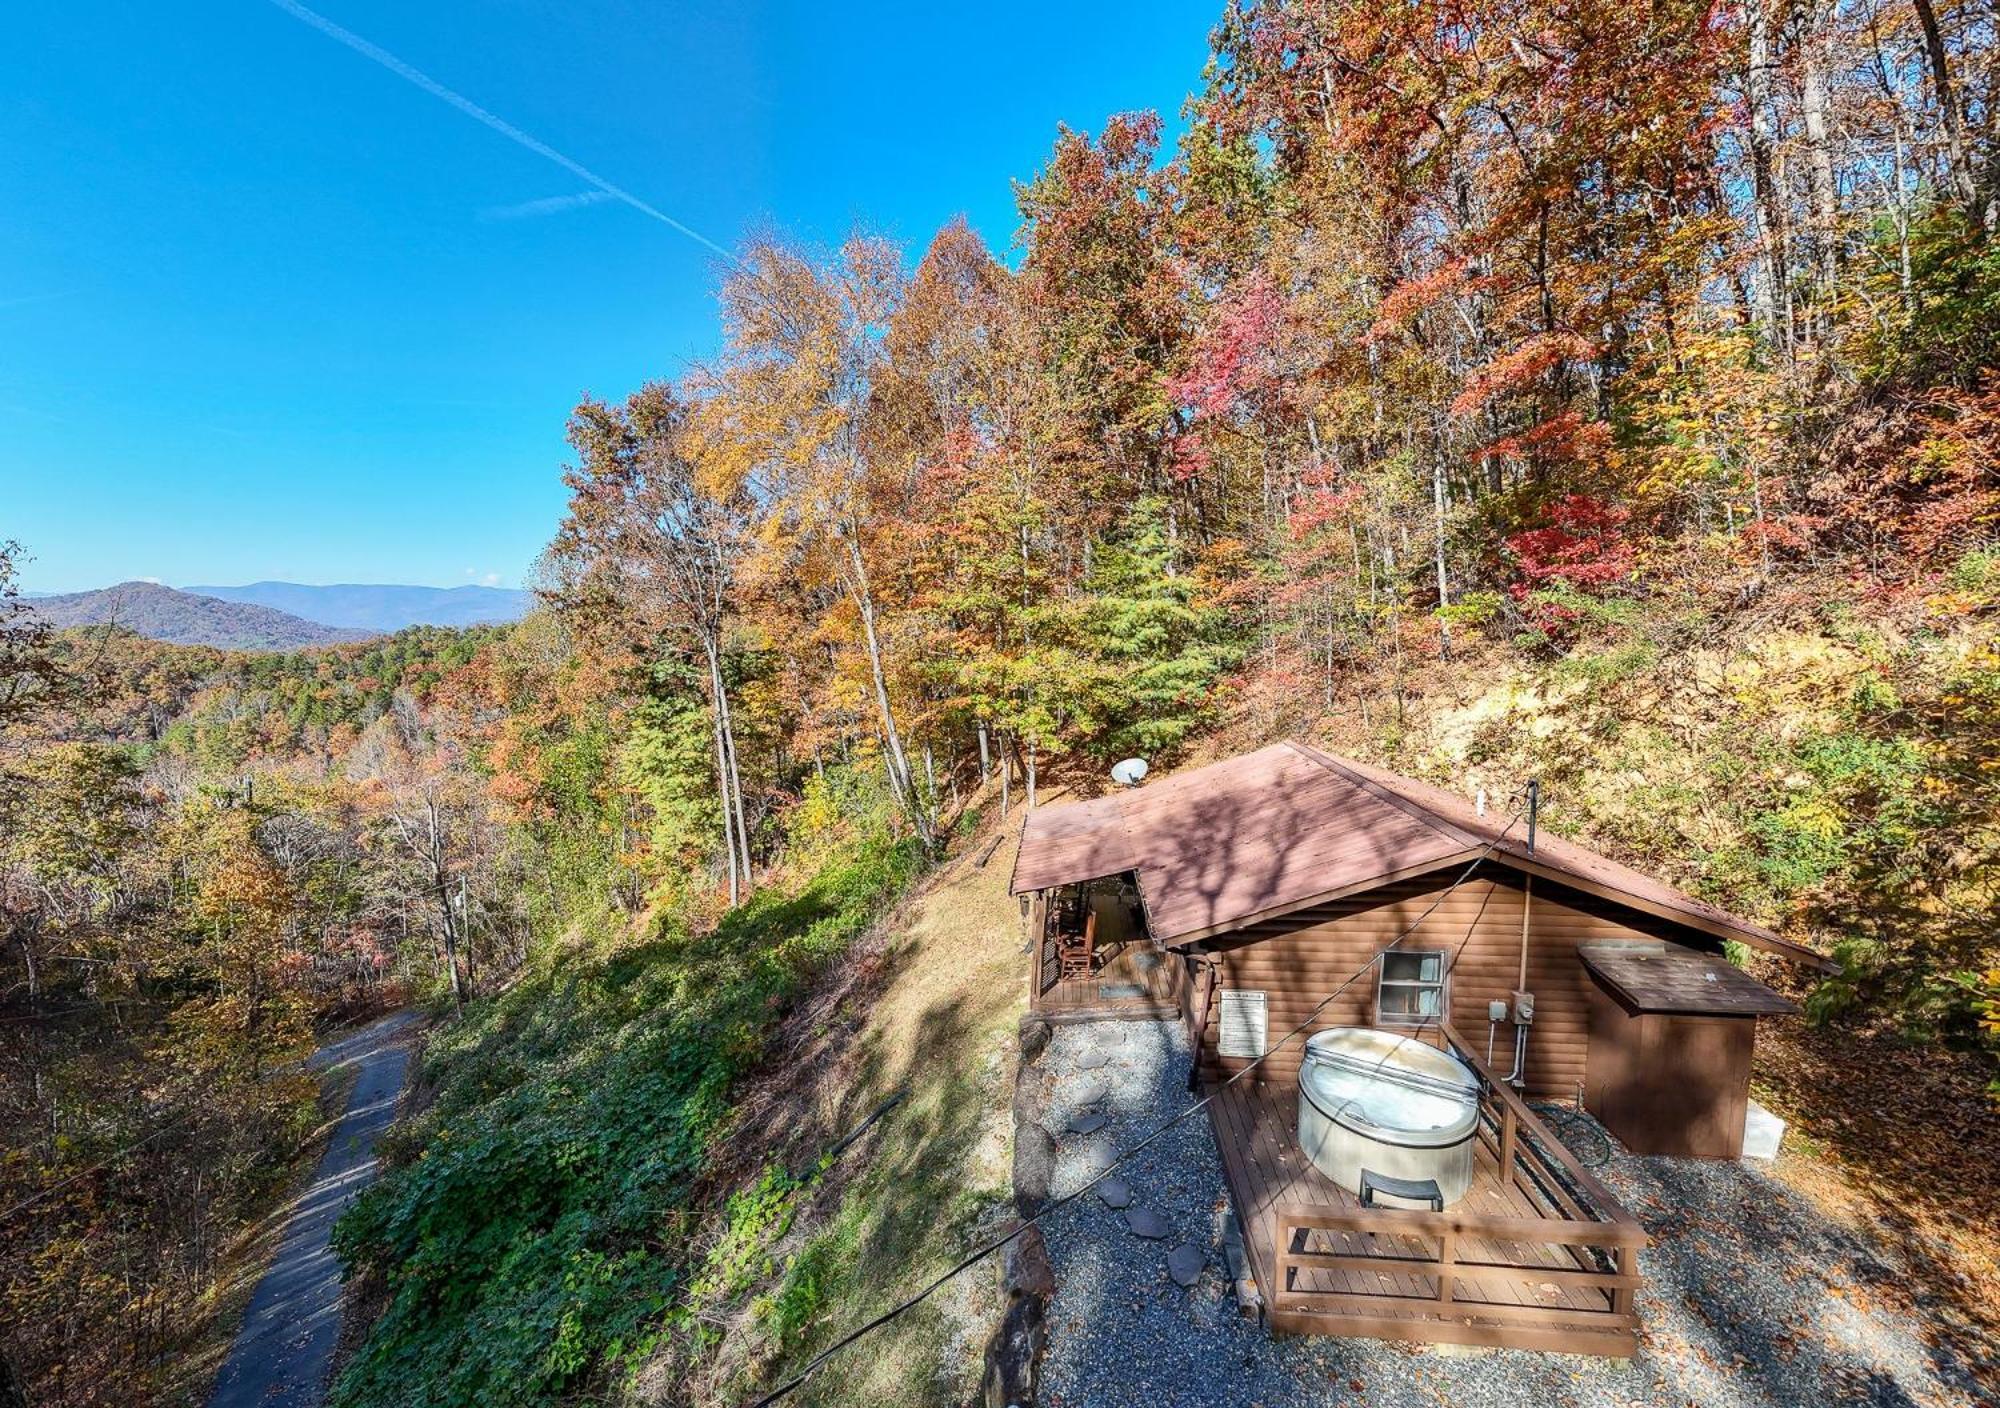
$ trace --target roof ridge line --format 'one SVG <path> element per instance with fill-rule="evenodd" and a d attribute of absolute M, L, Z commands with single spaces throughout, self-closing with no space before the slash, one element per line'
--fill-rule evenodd
<path fill-rule="evenodd" d="M 1336 756 L 1294 739 L 1286 739 L 1286 745 L 1313 761 L 1373 795 L 1425 823 L 1447 837 L 1469 847 L 1492 846 L 1498 849 L 1504 837 L 1482 837 L 1461 827 L 1413 799 L 1407 798 L 1356 771 Z"/>

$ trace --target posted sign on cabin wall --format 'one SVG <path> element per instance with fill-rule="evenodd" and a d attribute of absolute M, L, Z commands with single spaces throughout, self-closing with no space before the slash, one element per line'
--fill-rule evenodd
<path fill-rule="evenodd" d="M 1267 1013 L 1266 992 L 1258 990 L 1223 989 L 1219 994 L 1219 1055 L 1226 1057 L 1257 1058 L 1265 1055 L 1267 1036 Z"/>

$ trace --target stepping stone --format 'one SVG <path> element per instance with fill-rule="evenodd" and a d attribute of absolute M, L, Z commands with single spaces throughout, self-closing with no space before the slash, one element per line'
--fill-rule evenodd
<path fill-rule="evenodd" d="M 1097 1186 L 1098 1195 L 1104 1204 L 1113 1209 L 1124 1209 L 1132 1202 L 1132 1194 L 1128 1184 L 1123 1179 L 1109 1178 Z"/>
<path fill-rule="evenodd" d="M 1076 1105 L 1080 1107 L 1094 1106 L 1102 1103 L 1110 1096 L 1110 1088 L 1106 1081 L 1100 1079 L 1088 1082 L 1073 1098 Z"/>
<path fill-rule="evenodd" d="M 1167 1261 L 1168 1270 L 1175 1282 L 1183 1287 L 1192 1287 L 1198 1280 L 1205 1265 L 1205 1254 L 1191 1242 L 1185 1242 L 1176 1247 L 1168 1254 Z"/>
<path fill-rule="evenodd" d="M 1151 1240 L 1163 1239 L 1172 1230 L 1161 1216 L 1147 1207 L 1130 1207 L 1124 1212 L 1128 1228 L 1134 1235 Z"/>
<path fill-rule="evenodd" d="M 1093 1140 L 1074 1151 L 1073 1156 L 1080 1161 L 1082 1176 L 1094 1177 L 1109 1170 L 1115 1162 L 1116 1155 L 1106 1142 Z"/>
<path fill-rule="evenodd" d="M 1069 1119 L 1067 1127 L 1071 1133 L 1082 1135 L 1092 1134 L 1108 1124 L 1108 1117 L 1096 1110 L 1083 1110 Z"/>
<path fill-rule="evenodd" d="M 1094 1048 L 1083 1052 L 1077 1059 L 1076 1064 L 1079 1070 L 1099 1070 L 1108 1064 L 1110 1058 L 1107 1052 Z"/>

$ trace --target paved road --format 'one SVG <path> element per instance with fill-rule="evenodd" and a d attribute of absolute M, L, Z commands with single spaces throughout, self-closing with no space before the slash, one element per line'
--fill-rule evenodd
<path fill-rule="evenodd" d="M 394 1014 L 316 1053 L 310 1064 L 326 1072 L 352 1065 L 359 1069 L 348 1103 L 308 1188 L 292 1206 L 275 1258 L 259 1284 L 208 1402 L 208 1408 L 317 1408 L 323 1397 L 339 1329 L 342 1289 L 339 1264 L 329 1247 L 330 1228 L 351 1199 L 375 1176 L 374 1142 L 392 1121 L 406 1075 L 407 1051 L 393 1040 L 415 1021 L 414 1013 Z"/>

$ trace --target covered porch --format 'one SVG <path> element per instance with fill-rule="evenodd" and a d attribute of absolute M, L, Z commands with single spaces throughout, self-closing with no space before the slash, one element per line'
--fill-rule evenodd
<path fill-rule="evenodd" d="M 1030 1009 L 1051 1022 L 1097 1020 L 1109 1017 L 1170 1018 L 1181 1014 L 1186 985 L 1184 960 L 1152 942 L 1142 901 L 1132 875 L 1123 874 L 1054 887 L 1036 894 L 1029 905 Z"/>
<path fill-rule="evenodd" d="M 1623 1357 L 1636 1349 L 1639 1251 L 1648 1240 L 1638 1222 L 1588 1173 L 1465 1041 L 1446 1026 L 1446 1042 L 1478 1073 L 1485 1088 L 1475 1140 L 1475 1176 L 1469 1193 L 1444 1212 L 1363 1207 L 1352 1192 L 1331 1182 L 1311 1164 L 1297 1138 L 1297 1087 L 1244 1081 L 1215 1090 L 1209 1114 L 1267 1322 L 1277 1331 L 1514 1348 Z"/>

